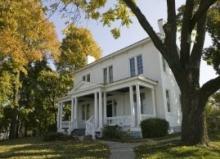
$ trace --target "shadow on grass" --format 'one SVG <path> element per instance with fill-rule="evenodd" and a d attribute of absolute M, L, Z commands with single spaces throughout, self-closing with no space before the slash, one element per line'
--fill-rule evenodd
<path fill-rule="evenodd" d="M 146 142 L 145 144 L 138 147 L 135 150 L 137 157 L 137 158 L 148 159 L 178 159 L 196 159 L 200 158 L 215 159 L 220 159 L 220 140 L 215 140 L 215 142 L 211 142 L 209 147 L 199 146 L 200 145 L 194 146 L 182 146 L 180 141 L 178 138 L 174 137 L 175 138 L 164 138 L 163 140 L 159 139 L 153 140 L 150 142 Z"/>
<path fill-rule="evenodd" d="M 65 141 L 43 142 L 39 139 L 38 140 L 32 139 L 17 139 L 19 140 L 10 141 L 3 143 L 1 143 L 0 148 L 0 158 L 14 158 L 18 159 L 29 158 L 69 158 L 93 158 L 97 159 L 102 158 L 108 158 L 110 152 L 106 146 L 100 143 L 94 142 L 87 142 Z"/>

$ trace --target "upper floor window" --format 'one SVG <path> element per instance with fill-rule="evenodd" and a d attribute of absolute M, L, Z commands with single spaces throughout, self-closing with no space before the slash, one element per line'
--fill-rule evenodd
<path fill-rule="evenodd" d="M 136 58 L 132 57 L 131 59 L 130 57 L 130 74 L 132 78 L 133 76 L 143 74 L 143 62 L 142 55 L 138 55 Z"/>
<path fill-rule="evenodd" d="M 135 58 L 131 58 L 130 61 L 130 74 L 131 76 L 135 76 Z"/>
<path fill-rule="evenodd" d="M 106 84 L 107 83 L 112 83 L 113 81 L 113 66 L 110 66 L 103 69 L 103 80 L 105 81 L 102 81 Z"/>
<path fill-rule="evenodd" d="M 164 58 L 162 56 L 162 63 L 164 72 L 166 72 L 166 62 Z"/>
<path fill-rule="evenodd" d="M 137 68 L 138 74 L 143 74 L 143 66 L 142 55 L 138 55 L 140 56 L 137 56 Z"/>
<path fill-rule="evenodd" d="M 90 82 L 91 79 L 90 74 L 86 74 L 88 75 L 84 75 L 82 78 L 83 81 Z"/>
<path fill-rule="evenodd" d="M 109 83 L 112 83 L 113 81 L 113 66 L 109 66 Z"/>
<path fill-rule="evenodd" d="M 107 68 L 104 68 L 103 71 L 103 76 L 104 82 L 106 85 L 107 81 Z"/>
<path fill-rule="evenodd" d="M 171 106 L 170 101 L 171 103 L 170 98 L 170 94 L 169 90 L 166 89 L 166 95 L 167 107 L 167 111 L 170 112 L 171 112 Z"/>

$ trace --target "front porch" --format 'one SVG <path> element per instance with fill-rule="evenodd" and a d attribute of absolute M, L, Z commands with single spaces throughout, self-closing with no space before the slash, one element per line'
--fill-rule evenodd
<path fill-rule="evenodd" d="M 143 78 L 134 77 L 126 80 L 115 82 L 111 84 L 105 85 L 94 85 L 89 87 L 79 88 L 76 87 L 70 94 L 70 95 L 64 98 L 59 102 L 57 127 L 59 132 L 65 132 L 70 134 L 74 129 L 85 129 L 85 134 L 95 137 L 95 133 L 97 132 L 101 133 L 102 128 L 106 125 L 117 125 L 121 127 L 126 130 L 138 130 L 141 121 L 147 118 L 156 116 L 155 89 L 156 81 L 154 83 Z M 69 118 L 65 117 L 66 112 L 63 112 L 68 105 L 70 108 Z"/>

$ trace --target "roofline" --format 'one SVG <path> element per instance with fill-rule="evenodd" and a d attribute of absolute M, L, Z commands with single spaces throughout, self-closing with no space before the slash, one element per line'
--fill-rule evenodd
<path fill-rule="evenodd" d="M 77 73 L 86 69 L 95 65 L 99 63 L 107 60 L 111 58 L 121 54 L 125 52 L 130 50 L 131 49 L 135 48 L 145 43 L 147 43 L 151 41 L 151 39 L 152 38 L 148 37 L 146 38 L 145 38 L 128 46 L 118 50 L 114 52 L 99 59 L 95 61 L 90 64 L 86 65 L 86 66 L 75 71 L 74 72 L 73 74 Z"/>

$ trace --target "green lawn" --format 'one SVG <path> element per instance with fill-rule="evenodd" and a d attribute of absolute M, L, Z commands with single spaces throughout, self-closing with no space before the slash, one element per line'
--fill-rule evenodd
<path fill-rule="evenodd" d="M 95 159 L 108 158 L 108 157 L 110 153 L 109 148 L 104 145 L 100 143 L 96 142 L 86 142 L 64 141 L 44 142 L 39 138 L 26 138 L 24 139 L 20 139 L 8 141 L 0 142 L 0 158 L 21 159 L 33 159 L 31 158 L 37 159 L 35 158 L 42 159 L 50 158 L 69 159 L 73 158 L 76 159 L 90 159 L 94 158 Z"/>
<path fill-rule="evenodd" d="M 181 146 L 179 141 L 180 137 L 172 137 L 164 139 L 156 140 L 149 140 L 144 144 L 136 148 L 135 152 L 136 152 L 137 159 L 220 159 L 220 132 L 218 135 L 212 136 L 211 140 L 210 145 L 209 147 L 199 146 Z"/>

